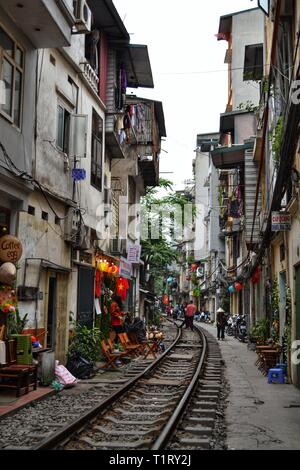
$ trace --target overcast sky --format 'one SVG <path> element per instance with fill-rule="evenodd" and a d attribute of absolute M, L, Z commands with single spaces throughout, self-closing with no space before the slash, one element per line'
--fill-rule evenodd
<path fill-rule="evenodd" d="M 214 35 L 218 32 L 219 16 L 256 7 L 258 2 L 249 0 L 185 0 L 113 0 L 116 7 L 131 37 L 131 44 L 147 44 L 149 53 L 155 86 L 154 90 L 140 89 L 134 91 L 138 96 L 149 97 L 163 102 L 167 134 L 167 138 L 162 147 L 160 170 L 164 172 L 173 172 L 173 174 L 161 174 L 161 176 L 173 180 L 177 187 L 183 187 L 184 180 L 192 177 L 192 160 L 195 155 L 197 133 L 214 132 L 219 130 L 219 114 L 225 111 L 227 100 L 227 66 L 224 61 L 227 42 L 218 40 Z"/>

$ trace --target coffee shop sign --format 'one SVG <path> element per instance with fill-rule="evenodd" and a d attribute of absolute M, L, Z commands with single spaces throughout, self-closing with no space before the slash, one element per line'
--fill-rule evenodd
<path fill-rule="evenodd" d="M 6 235 L 0 238 L 0 261 L 5 262 L 11 262 L 13 263 L 18 262 L 22 255 L 22 245 L 20 241 L 15 237 L 10 235 Z"/>
<path fill-rule="evenodd" d="M 291 215 L 285 212 L 286 213 L 280 212 L 272 212 L 272 230 L 273 232 L 278 231 L 286 231 L 291 229 Z"/>

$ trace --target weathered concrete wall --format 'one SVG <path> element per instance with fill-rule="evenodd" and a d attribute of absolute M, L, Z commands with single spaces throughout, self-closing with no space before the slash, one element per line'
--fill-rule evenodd
<path fill-rule="evenodd" d="M 207 254 L 207 248 L 206 244 L 207 240 L 207 232 L 204 223 L 204 218 L 207 213 L 207 211 L 209 204 L 208 188 L 203 186 L 206 178 L 207 178 L 209 166 L 209 155 L 201 152 L 197 152 L 196 156 L 195 169 L 195 201 L 197 210 L 196 221 L 196 226 L 194 247 L 195 251 L 195 260 L 205 258 Z"/>
<path fill-rule="evenodd" d="M 250 11 L 233 16 L 232 23 L 233 48 L 232 67 L 233 111 L 237 109 L 240 104 L 250 101 L 255 105 L 257 105 L 259 101 L 259 84 L 253 81 L 243 81 L 243 72 L 245 56 L 245 48 L 247 45 L 263 43 L 264 41 L 264 20 L 265 16 L 261 10 Z"/>
<path fill-rule="evenodd" d="M 19 229 L 18 236 L 22 243 L 23 247 L 23 253 L 19 265 L 18 278 L 17 285 L 23 285 L 24 278 L 25 258 L 42 258 L 63 267 L 67 268 L 71 268 L 70 251 L 70 246 L 64 242 L 64 223 L 62 220 L 60 225 L 55 224 L 54 215 L 41 193 L 35 192 L 29 197 L 29 205 L 35 207 L 35 216 L 31 215 L 26 212 L 19 212 Z M 40 260 L 33 260 L 28 262 L 25 284 L 27 286 L 38 287 L 39 270 Z M 40 289 L 43 294 L 43 298 L 38 303 L 38 320 L 43 324 L 46 317 L 46 290 L 45 292 L 46 274 L 43 269 L 40 284 Z M 36 306 L 35 301 L 20 302 L 20 312 L 29 313 L 31 325 L 34 326 Z M 64 206 L 51 198 L 51 204 L 57 213 L 62 216 L 64 215 Z M 41 216 L 42 211 L 48 212 L 48 221 L 43 220 Z"/>
<path fill-rule="evenodd" d="M 33 47 L 26 38 L 15 26 L 2 9 L 0 7 L 0 24 L 14 40 L 18 42 L 26 52 L 24 56 L 25 62 L 23 77 L 24 82 L 23 101 L 23 110 L 21 124 L 21 131 L 15 127 L 0 114 L 0 141 L 4 146 L 9 156 L 18 168 L 31 174 L 32 170 L 32 163 L 34 147 L 34 127 L 35 105 L 36 64 L 38 52 Z"/>

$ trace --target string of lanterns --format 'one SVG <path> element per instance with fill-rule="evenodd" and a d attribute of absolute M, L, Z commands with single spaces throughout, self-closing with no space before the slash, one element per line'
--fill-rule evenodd
<path fill-rule="evenodd" d="M 97 269 L 101 272 L 103 272 L 115 275 L 119 274 L 120 270 L 118 266 L 115 263 L 111 262 L 104 258 L 98 258 L 97 260 L 96 258 L 97 265 Z"/>
<path fill-rule="evenodd" d="M 243 288 L 243 284 L 239 282 L 235 282 L 235 283 L 229 286 L 228 291 L 231 293 L 238 292 L 242 290 Z"/>

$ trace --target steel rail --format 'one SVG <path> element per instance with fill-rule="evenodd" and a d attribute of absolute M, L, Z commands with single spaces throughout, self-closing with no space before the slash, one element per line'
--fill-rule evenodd
<path fill-rule="evenodd" d="M 132 388 L 138 380 L 148 375 L 159 363 L 163 361 L 172 349 L 174 348 L 181 338 L 182 332 L 175 322 L 171 322 L 176 325 L 178 329 L 176 337 L 174 341 L 164 353 L 152 363 L 142 372 L 136 376 L 109 397 L 105 399 L 96 406 L 85 413 L 65 427 L 45 439 L 40 443 L 32 447 L 32 450 L 47 450 L 52 449 L 79 429 L 100 413 L 104 411 L 118 399 Z"/>
<path fill-rule="evenodd" d="M 156 440 L 150 450 L 164 450 L 167 444 L 174 433 L 178 423 L 182 416 L 197 385 L 198 380 L 202 371 L 204 360 L 206 355 L 207 347 L 207 341 L 205 336 L 201 329 L 198 326 L 194 325 L 198 332 L 202 338 L 202 352 L 199 361 L 198 365 L 193 378 L 190 384 L 177 406 L 172 415 L 166 424 L 159 436 Z"/>

